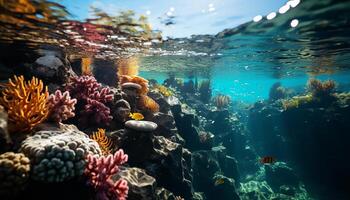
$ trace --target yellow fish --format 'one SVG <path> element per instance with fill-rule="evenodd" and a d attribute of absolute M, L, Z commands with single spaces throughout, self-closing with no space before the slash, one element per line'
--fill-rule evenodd
<path fill-rule="evenodd" d="M 216 180 L 214 184 L 216 186 L 223 184 L 225 181 L 223 178 L 220 178 Z"/>
<path fill-rule="evenodd" d="M 130 112 L 129 117 L 135 120 L 140 120 L 144 119 L 144 116 L 140 113 L 131 113 Z"/>

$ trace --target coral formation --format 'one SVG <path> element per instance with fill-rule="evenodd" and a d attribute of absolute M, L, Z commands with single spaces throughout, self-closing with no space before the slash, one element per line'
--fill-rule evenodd
<path fill-rule="evenodd" d="M 214 104 L 217 108 L 219 110 L 225 109 L 226 108 L 230 105 L 231 101 L 231 100 L 230 96 L 226 95 L 218 95 L 213 98 Z"/>
<path fill-rule="evenodd" d="M 157 84 L 154 86 L 154 87 L 156 91 L 157 91 L 163 95 L 163 96 L 168 97 L 173 95 L 173 93 L 170 89 L 165 86 Z"/>
<path fill-rule="evenodd" d="M 81 71 L 82 75 L 92 75 L 91 67 L 92 59 L 87 57 L 88 58 L 82 58 L 81 61 Z"/>
<path fill-rule="evenodd" d="M 312 95 L 308 94 L 307 95 L 301 96 L 295 96 L 290 99 L 288 99 L 282 100 L 282 106 L 284 110 L 288 110 L 292 109 L 297 108 L 300 106 L 302 106 L 312 102 L 314 100 Z"/>
<path fill-rule="evenodd" d="M 123 164 L 128 161 L 128 156 L 121 150 L 116 151 L 114 155 L 111 155 L 99 157 L 94 155 L 89 154 L 87 157 L 87 166 L 84 173 L 88 178 L 88 184 L 94 188 L 96 192 L 96 199 L 101 200 L 110 200 L 115 199 L 122 200 L 126 200 L 128 192 L 128 184 L 126 180 L 120 179 L 114 183 L 111 178 L 115 174 L 119 172 L 119 166 Z"/>
<path fill-rule="evenodd" d="M 82 175 L 86 164 L 85 158 L 87 154 L 100 155 L 101 151 L 97 143 L 89 138 L 82 132 L 75 128 L 68 129 L 70 130 L 42 131 L 36 132 L 34 135 L 29 137 L 23 141 L 19 151 L 25 154 L 31 161 L 32 170 L 31 175 L 33 179 L 48 182 L 62 182 L 70 179 L 74 177 Z"/>
<path fill-rule="evenodd" d="M 93 133 L 90 137 L 92 139 L 96 141 L 99 145 L 103 154 L 103 155 L 107 155 L 111 153 L 111 150 L 112 142 L 105 134 L 105 129 L 103 129 L 99 128 L 98 131 Z"/>
<path fill-rule="evenodd" d="M 110 113 L 110 109 L 102 103 L 96 100 L 91 99 L 87 99 L 87 103 L 84 107 L 84 110 L 81 111 L 81 116 L 80 121 L 85 124 L 87 124 L 90 122 L 94 124 L 101 124 L 108 125 L 112 119 L 113 118 Z"/>
<path fill-rule="evenodd" d="M 0 155 L 0 197 L 8 197 L 13 196 L 17 193 L 24 189 L 25 184 L 29 178 L 30 166 L 30 162 L 28 158 L 23 154 L 19 153 L 8 152 Z"/>
<path fill-rule="evenodd" d="M 135 76 L 121 75 L 120 78 L 120 82 L 121 86 L 122 84 L 130 82 L 139 84 L 141 86 L 141 90 L 139 90 L 139 91 L 141 95 L 145 95 L 147 94 L 149 90 L 148 85 L 148 81 L 145 79 L 139 76 Z"/>
<path fill-rule="evenodd" d="M 125 75 L 130 76 L 134 76 L 138 75 L 139 69 L 139 62 L 138 58 L 134 57 L 129 57 L 131 58 L 122 58 L 117 61 L 118 71 L 118 75 L 120 76 Z"/>
<path fill-rule="evenodd" d="M 333 80 L 329 80 L 322 82 L 320 80 L 314 79 L 310 79 L 307 84 L 308 90 L 312 93 L 313 97 L 322 99 L 323 98 L 328 97 L 334 92 L 336 85 L 336 84 Z"/>
<path fill-rule="evenodd" d="M 159 112 L 159 107 L 158 103 L 153 100 L 152 98 L 145 95 L 141 95 L 138 102 L 139 107 L 143 110 L 145 110 L 155 113 L 155 112 Z"/>
<path fill-rule="evenodd" d="M 10 125 L 10 132 L 21 131 L 25 132 L 32 130 L 36 125 L 40 123 L 46 119 L 49 111 L 47 101 L 49 95 L 47 87 L 44 86 L 42 81 L 34 77 L 30 81 L 26 82 L 23 76 L 14 76 L 13 80 L 9 78 L 9 82 L 6 87 L 2 92 L 2 96 L 0 99 L 0 104 L 4 106 L 8 113 Z"/>
<path fill-rule="evenodd" d="M 93 76 L 81 76 L 79 77 L 75 77 L 71 78 L 69 83 L 66 86 L 66 90 L 70 92 L 70 95 L 78 100 L 78 107 L 82 110 L 79 114 L 79 120 L 85 125 L 90 124 L 88 123 L 95 124 L 101 124 L 108 125 L 112 118 L 110 111 L 110 108 L 106 106 L 107 103 L 112 102 L 114 97 L 110 88 L 106 87 L 102 87 L 96 80 Z"/>
<path fill-rule="evenodd" d="M 61 122 L 67 120 L 67 119 L 75 116 L 74 109 L 75 111 L 75 105 L 78 101 L 75 99 L 71 99 L 71 98 L 68 91 L 67 91 L 63 93 L 59 90 L 56 90 L 55 93 L 50 95 L 48 101 L 48 106 L 50 111 L 49 118 L 56 122 Z"/>

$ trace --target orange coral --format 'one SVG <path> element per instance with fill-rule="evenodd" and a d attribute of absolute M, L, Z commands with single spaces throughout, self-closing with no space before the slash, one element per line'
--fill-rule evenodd
<path fill-rule="evenodd" d="M 99 145 L 103 154 L 103 155 L 107 155 L 111 153 L 111 149 L 110 151 L 112 145 L 112 141 L 105 135 L 105 129 L 103 129 L 99 128 L 98 131 L 93 133 L 90 137 L 92 139 L 96 141 Z"/>
<path fill-rule="evenodd" d="M 141 109 L 147 110 L 153 112 L 159 112 L 159 105 L 151 98 L 146 95 L 141 95 L 139 101 L 139 105 Z"/>
<path fill-rule="evenodd" d="M 92 75 L 91 67 L 92 59 L 90 58 L 82 58 L 81 63 L 81 67 L 82 75 Z"/>
<path fill-rule="evenodd" d="M 129 82 L 136 83 L 140 85 L 141 87 L 140 94 L 143 95 L 147 94 L 149 90 L 148 85 L 148 80 L 145 79 L 139 76 L 133 76 L 123 75 L 121 76 L 120 77 L 120 84 L 126 83 Z"/>
<path fill-rule="evenodd" d="M 21 131 L 26 132 L 32 130 L 32 128 L 46 119 L 49 111 L 47 102 L 49 94 L 47 87 L 44 86 L 42 81 L 34 77 L 26 83 L 23 76 L 14 76 L 14 80 L 9 79 L 9 83 L 6 84 L 5 88 L 2 92 L 2 96 L 0 99 L 0 103 L 7 109 L 9 118 L 10 125 L 13 125 L 11 132 L 17 131 Z"/>
<path fill-rule="evenodd" d="M 124 58 L 120 59 L 117 61 L 118 69 L 118 75 L 121 76 L 125 75 L 130 76 L 134 76 L 138 75 L 139 69 L 139 62 L 138 58 L 134 57 L 130 57 L 132 58 Z"/>

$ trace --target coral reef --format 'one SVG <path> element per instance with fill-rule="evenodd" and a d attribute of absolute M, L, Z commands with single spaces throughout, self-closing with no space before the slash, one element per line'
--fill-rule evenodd
<path fill-rule="evenodd" d="M 226 95 L 218 95 L 213 98 L 214 105 L 218 108 L 216 109 L 221 110 L 226 108 L 230 105 L 231 101 L 231 100 L 230 96 Z"/>
<path fill-rule="evenodd" d="M 103 155 L 107 155 L 111 153 L 111 150 L 112 142 L 105 134 L 105 129 L 103 129 L 99 128 L 97 132 L 94 132 L 91 136 L 90 134 L 90 138 L 96 141 L 99 145 L 101 149 Z"/>
<path fill-rule="evenodd" d="M 91 97 L 91 96 L 95 91 L 99 91 L 101 87 L 101 86 L 93 76 L 81 76 L 77 77 L 71 77 L 65 88 L 66 91 L 69 91 L 70 95 L 78 100 L 78 102 L 82 100 L 86 100 Z"/>
<path fill-rule="evenodd" d="M 30 162 L 28 158 L 23 155 L 25 154 L 19 153 L 8 152 L 0 155 L 0 197 L 5 198 L 13 197 L 23 190 L 26 183 L 28 181 L 30 169 Z"/>
<path fill-rule="evenodd" d="M 120 78 L 120 84 L 128 83 L 129 82 L 138 84 L 142 87 L 141 88 L 139 91 L 141 95 L 145 95 L 147 94 L 149 90 L 148 85 L 148 81 L 145 79 L 139 76 L 135 76 L 121 75 Z"/>
<path fill-rule="evenodd" d="M 31 130 L 37 125 L 46 119 L 49 111 L 47 101 L 49 94 L 46 87 L 44 87 L 43 82 L 34 77 L 30 81 L 26 82 L 23 76 L 14 76 L 13 80 L 9 78 L 9 83 L 6 84 L 6 88 L 2 92 L 2 96 L 0 99 L 0 104 L 4 106 L 8 113 L 9 120 L 10 124 L 10 132 L 20 131 L 22 132 L 26 132 Z"/>
<path fill-rule="evenodd" d="M 86 164 L 85 157 L 89 154 L 96 155 L 94 154 L 100 155 L 101 151 L 97 143 L 89 138 L 82 132 L 81 132 L 76 128 L 72 127 L 64 130 L 40 131 L 24 140 L 19 151 L 26 155 L 31 161 L 32 170 L 31 177 L 36 180 L 47 182 L 62 182 L 73 178 L 82 175 Z"/>
<path fill-rule="evenodd" d="M 111 116 L 110 109 L 110 108 L 106 106 L 102 103 L 96 100 L 91 99 L 87 99 L 87 103 L 84 107 L 84 110 L 81 111 L 81 116 L 79 120 L 84 124 L 86 125 L 90 123 L 98 125 L 98 124 L 109 125 L 110 121 L 114 118 Z"/>
<path fill-rule="evenodd" d="M 283 99 L 287 97 L 288 95 L 288 91 L 283 87 L 282 86 L 280 82 L 277 82 L 273 84 L 270 89 L 269 94 L 269 100 L 271 101 L 275 101 L 279 99 Z"/>
<path fill-rule="evenodd" d="M 91 66 L 92 62 L 92 58 L 86 57 L 88 58 L 82 58 L 81 61 L 81 71 L 82 75 L 92 75 Z"/>
<path fill-rule="evenodd" d="M 124 58 L 118 59 L 117 63 L 118 69 L 118 76 L 122 76 L 125 75 L 130 76 L 134 76 L 138 75 L 139 71 L 139 61 L 137 57 L 132 57 L 128 58 Z"/>
<path fill-rule="evenodd" d="M 200 100 L 205 103 L 208 103 L 211 98 L 212 93 L 210 80 L 204 80 L 200 82 L 199 86 L 198 91 L 200 95 Z"/>
<path fill-rule="evenodd" d="M 125 163 L 128 159 L 128 155 L 124 154 L 123 150 L 120 149 L 113 154 L 115 155 L 111 155 L 99 157 L 89 154 L 87 157 L 87 166 L 84 173 L 88 178 L 88 184 L 94 188 L 96 192 L 96 200 L 107 200 L 111 199 L 126 200 L 128 193 L 129 187 L 128 189 L 128 184 L 126 180 L 120 179 L 114 183 L 112 180 L 112 176 L 119 172 L 119 166 Z"/>
<path fill-rule="evenodd" d="M 166 88 L 168 87 L 162 85 L 156 84 L 154 87 L 154 89 L 163 95 L 163 96 L 168 97 L 173 95 L 173 91 L 170 90 L 172 89 Z"/>
<path fill-rule="evenodd" d="M 63 93 L 59 90 L 55 90 L 57 91 L 55 93 L 50 95 L 48 101 L 48 106 L 50 111 L 49 118 L 56 122 L 61 122 L 75 116 L 75 105 L 78 101 L 75 99 L 71 99 L 71 98 L 68 91 L 67 91 Z"/>

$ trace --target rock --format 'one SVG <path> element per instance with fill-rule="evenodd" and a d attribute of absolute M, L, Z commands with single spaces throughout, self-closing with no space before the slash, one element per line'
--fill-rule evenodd
<path fill-rule="evenodd" d="M 125 100 L 124 99 L 120 99 L 115 102 L 113 112 L 113 119 L 115 119 L 119 122 L 126 122 L 129 117 L 130 112 L 131 108 L 129 103 Z"/>
<path fill-rule="evenodd" d="M 266 181 L 261 182 L 255 181 L 249 181 L 249 182 L 242 184 L 241 185 L 239 193 L 242 200 L 260 199 L 261 200 L 270 200 L 272 196 L 274 193 L 270 186 L 266 183 Z"/>
<path fill-rule="evenodd" d="M 86 165 L 85 156 L 88 154 L 95 154 L 100 155 L 102 154 L 99 146 L 95 141 L 90 139 L 88 136 L 81 132 L 74 126 L 63 126 L 60 130 L 52 130 L 38 131 L 32 136 L 27 137 L 22 143 L 19 151 L 28 157 L 31 161 L 32 170 L 31 173 L 31 177 L 35 180 L 47 182 L 62 182 L 73 178 L 82 175 Z M 56 127 L 57 129 L 61 127 Z M 55 127 L 51 128 L 55 129 Z"/>
<path fill-rule="evenodd" d="M 6 146 L 11 142 L 11 140 L 10 136 L 8 132 L 8 117 L 7 113 L 4 108 L 4 107 L 0 105 L 0 150 L 6 150 Z"/>
<path fill-rule="evenodd" d="M 280 162 L 277 162 L 272 165 L 265 165 L 265 173 L 267 183 L 276 191 L 283 185 L 294 187 L 296 188 L 299 187 L 299 182 L 298 178 L 293 170 L 284 163 Z"/>
<path fill-rule="evenodd" d="M 119 180 L 120 178 L 126 180 L 128 183 L 129 189 L 128 196 L 128 200 L 152 200 L 156 199 L 157 194 L 156 193 L 156 180 L 152 177 L 146 174 L 146 173 L 143 169 L 135 168 L 124 168 L 116 175 L 115 175 L 111 178 L 115 181 Z"/>
<path fill-rule="evenodd" d="M 121 86 L 122 89 L 125 90 L 123 89 L 129 90 L 127 89 L 132 90 L 137 90 L 135 91 L 141 90 L 142 86 L 136 83 L 130 82 L 126 82 L 128 83 L 123 83 Z"/>
<path fill-rule="evenodd" d="M 212 190 L 209 190 L 204 193 L 208 196 L 208 199 L 215 199 L 217 196 L 217 194 L 220 194 L 220 199 L 225 200 L 240 200 L 240 198 L 237 191 L 235 187 L 235 182 L 233 179 L 225 177 L 226 176 L 221 175 L 217 175 L 213 177 L 213 183 Z M 222 184 L 216 184 L 214 183 L 218 180 L 222 181 Z"/>
<path fill-rule="evenodd" d="M 151 132 L 157 129 L 158 125 L 155 123 L 150 121 L 146 121 L 138 120 L 140 121 L 134 120 L 130 120 L 126 122 L 125 121 L 125 126 L 129 129 L 136 131 L 143 132 Z"/>

